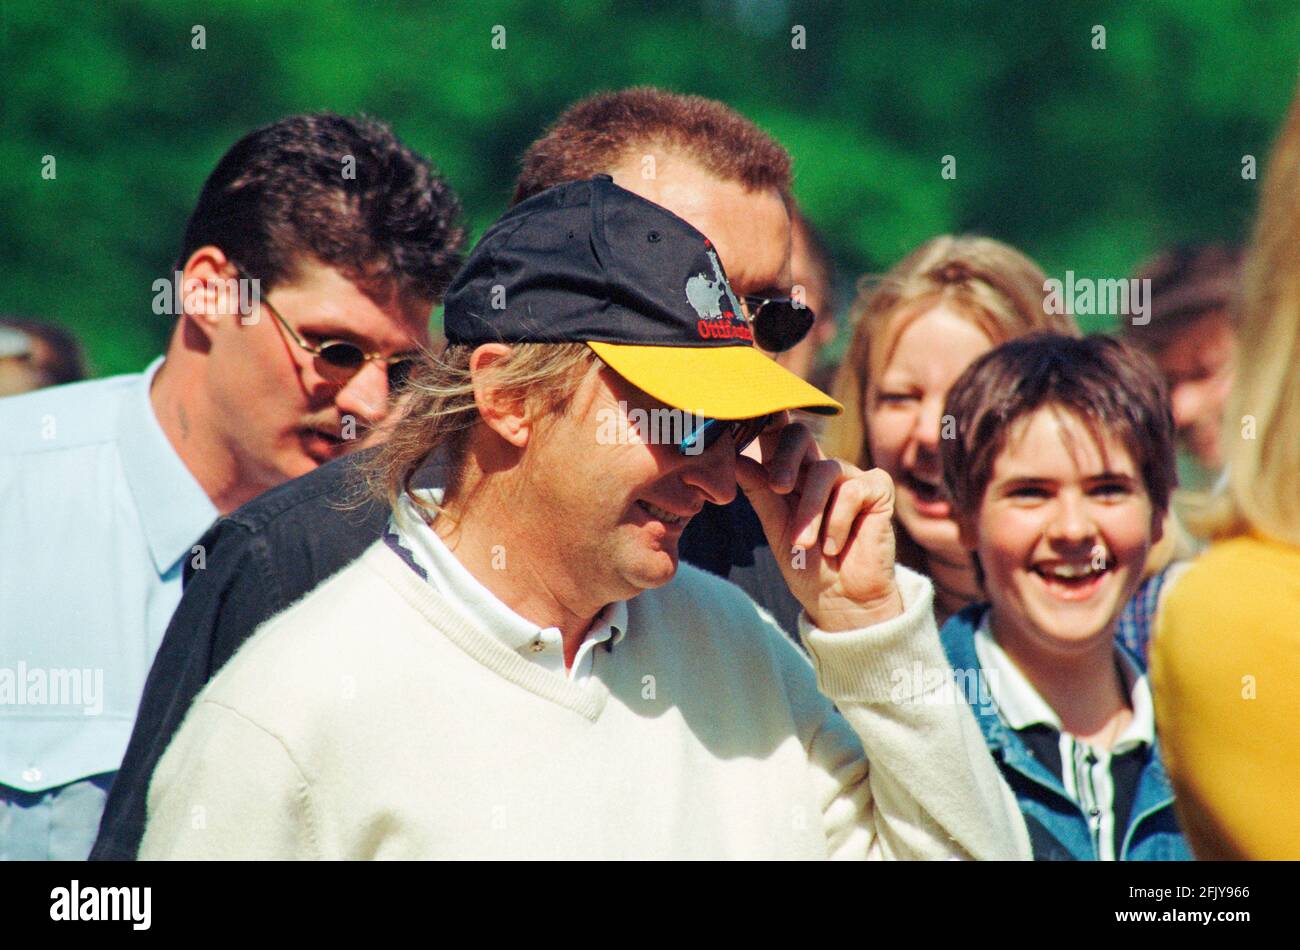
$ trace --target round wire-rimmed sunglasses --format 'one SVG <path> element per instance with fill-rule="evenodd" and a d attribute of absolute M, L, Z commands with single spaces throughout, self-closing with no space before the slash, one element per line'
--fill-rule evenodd
<path fill-rule="evenodd" d="M 355 375 L 366 362 L 373 361 L 386 364 L 390 396 L 403 386 L 418 362 L 416 358 L 408 355 L 384 356 L 377 353 L 368 353 L 354 343 L 339 339 L 328 339 L 317 345 L 311 344 L 303 338 L 266 297 L 259 294 L 258 305 L 265 306 L 299 347 L 319 359 L 323 365 L 322 376 L 333 383 L 343 383 Z M 249 280 L 247 272 L 240 268 L 236 268 L 241 277 Z"/>

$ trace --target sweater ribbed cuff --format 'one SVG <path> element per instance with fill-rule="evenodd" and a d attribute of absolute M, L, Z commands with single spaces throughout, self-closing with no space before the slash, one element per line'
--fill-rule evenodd
<path fill-rule="evenodd" d="M 893 619 L 857 630 L 829 632 L 813 627 L 804 611 L 799 615 L 799 633 L 812 658 L 820 691 L 833 700 L 864 703 L 881 703 L 899 700 L 899 682 L 911 682 L 916 665 L 946 671 L 948 666 L 940 645 L 933 614 L 933 586 L 928 578 L 897 564 L 894 576 L 904 603 L 903 613 Z"/>

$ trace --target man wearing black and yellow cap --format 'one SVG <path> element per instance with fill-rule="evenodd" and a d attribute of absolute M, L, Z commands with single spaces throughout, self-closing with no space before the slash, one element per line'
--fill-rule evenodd
<path fill-rule="evenodd" d="M 679 217 L 601 177 L 556 187 L 515 207 L 485 234 L 447 297 L 448 350 L 379 456 L 393 510 L 387 532 L 356 561 L 261 629 L 202 693 L 155 772 L 141 857 L 433 858 L 438 857 L 1025 857 L 1028 839 L 964 702 L 936 702 L 948 673 L 933 624 L 929 581 L 893 564 L 892 487 L 886 475 L 823 459 L 785 410 L 838 411 L 838 405 L 752 348 L 752 329 L 707 238 Z M 705 502 L 727 503 L 740 483 L 774 548 L 802 553 L 785 571 L 813 665 L 739 589 L 677 560 L 680 529 Z M 656 428 L 626 424 L 637 411 L 675 422 Z M 757 435 L 763 462 L 739 453 Z"/>
<path fill-rule="evenodd" d="M 798 292 L 791 271 L 791 162 L 786 150 L 748 119 L 719 101 L 639 87 L 592 95 L 573 104 L 524 153 L 513 199 L 516 204 L 560 183 L 608 172 L 616 183 L 673 211 L 710 237 L 739 302 L 757 318 L 760 345 L 770 352 L 793 346 L 808 326 L 809 309 L 791 309 L 788 298 Z M 197 545 L 203 557 L 186 563 L 184 593 L 151 669 L 127 751 L 109 798 L 92 859 L 129 860 L 136 856 L 144 826 L 146 793 L 158 761 L 197 694 L 260 625 L 358 557 L 385 530 L 390 510 L 382 500 L 355 498 L 354 483 L 366 449 L 261 496 L 215 524 Z M 741 587 L 789 633 L 796 634 L 800 605 L 790 592 L 753 509 L 742 494 L 726 505 L 707 504 L 683 529 L 679 545 L 681 559 L 727 579 Z"/>

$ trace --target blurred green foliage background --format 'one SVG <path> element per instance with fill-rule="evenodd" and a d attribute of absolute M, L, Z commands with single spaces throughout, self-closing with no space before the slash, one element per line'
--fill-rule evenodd
<path fill-rule="evenodd" d="M 462 197 L 475 236 L 506 207 L 521 151 L 566 104 L 593 91 L 645 83 L 722 98 L 775 134 L 795 156 L 797 196 L 833 251 L 847 298 L 855 275 L 885 269 L 917 243 L 942 231 L 979 231 L 1022 246 L 1053 275 L 1126 276 L 1141 258 L 1171 240 L 1244 238 L 1259 184 L 1242 176 L 1243 155 L 1263 160 L 1296 84 L 1300 5 L 1296 0 L 1108 0 L 1069 4 L 1031 0 L 878 3 L 852 0 L 661 0 L 652 4 L 593 0 L 492 0 L 466 2 L 225 0 L 219 4 L 158 0 L 0 1 L 0 311 L 54 320 L 80 333 L 97 374 L 138 370 L 164 346 L 171 323 L 151 312 L 152 280 L 169 274 L 185 220 L 206 175 L 226 148 L 253 127 L 297 111 L 366 112 L 386 119 L 409 144 L 431 156 Z M 945 154 L 956 157 L 956 179 L 940 177 Z M 57 178 L 41 178 L 45 155 L 55 156 Z M 806 30 L 806 49 L 791 48 L 796 25 Z M 492 48 L 492 30 L 506 30 L 506 49 Z M 204 27 L 206 49 L 193 49 L 194 26 Z M 1105 49 L 1096 49 L 1096 25 L 1105 27 Z"/>

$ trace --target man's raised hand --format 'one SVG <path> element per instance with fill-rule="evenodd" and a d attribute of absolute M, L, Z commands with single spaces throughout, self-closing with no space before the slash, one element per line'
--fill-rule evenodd
<path fill-rule="evenodd" d="M 856 630 L 900 615 L 904 605 L 894 578 L 895 539 L 892 524 L 894 488 L 890 477 L 880 469 L 862 470 L 846 462 L 824 458 L 807 427 L 782 418 L 761 436 L 763 463 L 742 455 L 737 461 L 737 480 L 759 517 L 787 583 L 815 626 L 825 631 Z"/>

